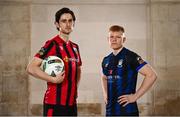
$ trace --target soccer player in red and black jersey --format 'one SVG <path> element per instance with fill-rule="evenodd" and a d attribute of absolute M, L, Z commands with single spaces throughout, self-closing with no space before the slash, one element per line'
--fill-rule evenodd
<path fill-rule="evenodd" d="M 38 53 L 36 53 L 34 57 L 27 67 L 27 72 L 33 76 L 42 80 L 48 81 L 47 82 L 47 87 L 48 85 L 46 92 L 44 96 L 44 104 L 43 102 L 44 108 L 43 115 L 46 116 L 77 116 L 77 106 L 76 102 L 77 94 L 77 90 L 80 79 L 81 69 L 81 64 L 82 64 L 78 45 L 69 40 L 69 36 L 73 29 L 74 25 L 76 19 L 74 13 L 68 8 L 63 8 L 56 12 L 55 17 L 55 23 L 56 27 L 59 32 L 59 34 L 46 42 L 43 47 L 42 47 Z M 65 66 L 65 71 L 55 76 L 50 76 L 44 72 L 40 69 L 41 64 L 44 58 L 48 57 L 49 56 L 57 56 L 61 58 L 64 62 Z"/>

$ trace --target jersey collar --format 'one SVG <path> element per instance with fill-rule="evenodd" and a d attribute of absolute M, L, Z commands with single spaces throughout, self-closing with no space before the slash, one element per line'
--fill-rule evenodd
<path fill-rule="evenodd" d="M 111 55 L 116 57 L 117 56 L 122 55 L 125 50 L 125 47 L 124 47 L 117 53 L 119 54 L 115 55 L 114 56 L 113 51 Z"/>
<path fill-rule="evenodd" d="M 69 39 L 66 43 L 58 34 L 55 39 L 58 43 L 69 44 L 70 42 L 70 41 Z"/>

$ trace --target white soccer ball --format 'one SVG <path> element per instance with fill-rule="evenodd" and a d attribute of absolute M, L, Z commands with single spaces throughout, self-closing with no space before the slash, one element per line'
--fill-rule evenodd
<path fill-rule="evenodd" d="M 64 70 L 64 63 L 62 59 L 56 56 L 50 56 L 46 58 L 45 58 L 42 63 L 41 66 L 42 70 L 48 74 L 48 75 L 55 76 L 60 73 Z"/>

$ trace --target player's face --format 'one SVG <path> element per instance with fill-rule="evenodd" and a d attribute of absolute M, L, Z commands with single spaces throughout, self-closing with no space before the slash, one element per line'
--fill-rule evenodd
<path fill-rule="evenodd" d="M 61 16 L 59 22 L 56 26 L 58 26 L 61 33 L 65 34 L 69 34 L 68 35 L 72 32 L 74 24 L 74 22 L 71 14 L 67 13 L 66 13 L 62 15 Z"/>
<path fill-rule="evenodd" d="M 108 36 L 110 46 L 113 50 L 117 50 L 123 47 L 123 44 L 125 40 L 124 33 L 120 31 L 114 31 L 116 32 L 110 31 L 109 34 L 109 38 Z"/>

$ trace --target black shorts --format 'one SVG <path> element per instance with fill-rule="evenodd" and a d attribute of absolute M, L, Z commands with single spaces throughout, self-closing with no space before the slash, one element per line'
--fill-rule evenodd
<path fill-rule="evenodd" d="M 56 105 L 44 104 L 43 111 L 43 116 L 77 116 L 77 105 L 69 106 Z"/>

